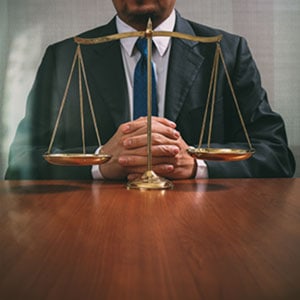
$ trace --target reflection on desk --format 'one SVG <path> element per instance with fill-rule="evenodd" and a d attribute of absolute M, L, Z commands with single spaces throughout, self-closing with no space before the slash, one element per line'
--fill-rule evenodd
<path fill-rule="evenodd" d="M 93 181 L 0 181 L 0 299 L 166 299 L 300 299 L 300 179 L 216 179 L 212 180 L 198 180 L 176 181 L 174 189 L 165 191 L 149 191 L 127 190 L 124 183 Z"/>

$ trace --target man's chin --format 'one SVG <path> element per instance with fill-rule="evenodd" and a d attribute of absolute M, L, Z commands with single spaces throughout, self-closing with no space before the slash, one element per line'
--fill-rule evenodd
<path fill-rule="evenodd" d="M 148 13 L 144 14 L 137 14 L 130 16 L 130 23 L 133 24 L 146 27 L 147 23 L 149 19 L 149 18 L 153 19 L 153 15 Z"/>
<path fill-rule="evenodd" d="M 149 18 L 153 21 L 152 22 L 157 19 L 157 14 L 154 12 L 142 12 L 138 14 L 132 14 L 130 20 L 131 18 L 132 23 L 136 24 L 140 24 L 138 25 L 147 27 L 146 26 L 148 22 Z"/>

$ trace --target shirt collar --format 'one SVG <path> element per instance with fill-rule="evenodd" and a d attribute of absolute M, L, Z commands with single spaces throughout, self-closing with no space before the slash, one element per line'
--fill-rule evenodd
<path fill-rule="evenodd" d="M 160 56 L 163 56 L 166 52 L 169 46 L 171 37 L 153 37 L 153 41 Z M 153 30 L 158 31 L 173 31 L 175 26 L 176 16 L 175 10 L 173 10 L 169 17 L 157 27 Z M 128 54 L 130 56 L 132 56 L 137 37 L 131 37 L 129 38 L 125 38 L 120 40 L 122 46 Z M 116 24 L 118 33 L 131 32 L 136 30 L 116 16 Z"/>

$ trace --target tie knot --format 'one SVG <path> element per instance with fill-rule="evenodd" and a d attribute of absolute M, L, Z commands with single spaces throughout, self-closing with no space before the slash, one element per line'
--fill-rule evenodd
<path fill-rule="evenodd" d="M 137 48 L 143 56 L 147 56 L 148 49 L 147 48 L 147 39 L 143 38 L 139 38 L 136 43 L 136 46 Z"/>

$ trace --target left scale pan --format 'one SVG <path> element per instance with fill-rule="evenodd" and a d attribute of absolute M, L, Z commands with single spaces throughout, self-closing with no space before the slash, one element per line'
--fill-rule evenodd
<path fill-rule="evenodd" d="M 98 165 L 102 164 L 108 161 L 111 157 L 111 155 L 105 154 L 89 154 L 71 153 L 68 153 L 64 154 L 44 154 L 43 156 L 46 161 L 50 163 L 55 165 L 68 166 L 81 166 Z"/>

